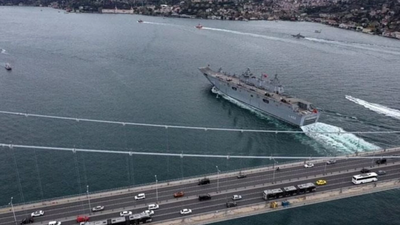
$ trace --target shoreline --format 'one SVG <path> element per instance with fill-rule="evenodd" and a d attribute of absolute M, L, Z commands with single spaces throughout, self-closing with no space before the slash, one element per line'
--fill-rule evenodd
<path fill-rule="evenodd" d="M 315 23 L 324 25 L 344 30 L 354 31 L 360 33 L 382 37 L 396 40 L 400 40 L 400 37 L 388 36 L 391 34 L 384 34 L 386 33 L 379 34 L 371 32 L 371 30 L 360 26 L 352 26 L 348 27 L 347 24 L 343 25 L 345 27 L 341 27 L 342 23 L 338 25 L 337 23 L 333 24 L 330 24 L 330 21 L 319 18 L 315 20 L 306 19 L 296 20 L 269 19 L 262 19 L 254 18 L 246 19 L 241 16 L 230 19 L 218 18 L 198 18 L 194 15 L 179 14 L 167 15 L 163 14 L 155 15 L 136 13 L 134 12 L 133 8 L 129 9 L 101 9 L 106 10 L 105 12 L 95 11 L 73 11 L 70 9 L 56 8 L 48 6 L 22 5 L 0 5 L 0 7 L 27 7 L 48 8 L 61 11 L 64 11 L 65 14 L 73 13 L 100 14 L 121 14 L 145 16 L 155 17 L 172 18 L 193 19 L 210 20 L 233 21 L 247 22 L 254 21 L 273 21 L 277 22 L 281 21 L 286 22 L 304 22 Z M 314 33 L 321 33 L 321 30 L 315 30 Z M 320 19 L 322 21 L 316 21 Z"/>

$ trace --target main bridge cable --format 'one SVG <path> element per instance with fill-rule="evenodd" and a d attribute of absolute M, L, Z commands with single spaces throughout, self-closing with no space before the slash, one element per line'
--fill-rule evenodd
<path fill-rule="evenodd" d="M 210 130 L 215 131 L 243 132 L 262 133 L 332 133 L 343 134 L 347 133 L 358 134 L 389 134 L 400 133 L 400 131 L 357 131 L 353 132 L 343 131 L 292 131 L 268 130 L 243 129 L 223 128 L 213 128 L 201 127 L 187 126 L 169 125 L 153 124 L 143 123 L 125 122 L 106 120 L 90 119 L 82 118 L 78 118 L 59 116 L 44 115 L 38 114 L 25 113 L 5 111 L 0 111 L 0 114 L 17 115 L 17 116 L 34 117 L 52 119 L 69 120 L 78 122 L 82 121 L 87 122 L 114 124 L 137 126 L 152 127 L 166 128 L 179 129 L 183 129 L 202 130 L 206 131 Z"/>
<path fill-rule="evenodd" d="M 40 146 L 28 145 L 10 144 L 0 143 L 0 147 L 12 149 L 34 149 L 43 150 L 66 151 L 70 151 L 74 153 L 78 152 L 99 153 L 121 154 L 125 154 L 130 156 L 133 155 L 163 156 L 181 157 L 181 158 L 185 157 L 210 158 L 227 158 L 256 159 L 293 159 L 304 159 L 308 160 L 317 159 L 330 159 L 334 158 L 339 159 L 351 159 L 349 158 L 366 159 L 381 158 L 383 157 L 378 155 L 368 156 L 337 156 L 333 157 L 325 156 L 318 156 L 314 157 L 306 156 L 254 156 L 232 155 L 225 155 L 195 154 L 173 153 L 145 152 L 127 151 L 109 150 L 95 149 L 73 148 L 62 147 Z M 384 158 L 400 158 L 400 155 L 388 155 Z M 394 148 L 392 149 L 400 150 L 400 148 Z M 384 149 L 382 152 L 386 152 Z"/>

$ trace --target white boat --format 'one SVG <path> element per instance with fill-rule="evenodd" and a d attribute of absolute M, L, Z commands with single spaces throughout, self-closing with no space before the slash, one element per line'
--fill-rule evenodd
<path fill-rule="evenodd" d="M 5 69 L 8 70 L 12 70 L 12 68 L 10 64 L 8 63 L 5 64 Z"/>

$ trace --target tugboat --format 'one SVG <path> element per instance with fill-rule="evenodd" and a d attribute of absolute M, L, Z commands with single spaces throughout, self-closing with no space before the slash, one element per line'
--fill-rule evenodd
<path fill-rule="evenodd" d="M 13 69 L 12 68 L 10 64 L 8 63 L 5 64 L 5 69 L 9 71 Z"/>
<path fill-rule="evenodd" d="M 304 36 L 299 33 L 296 35 L 291 35 L 294 37 L 298 39 L 303 38 L 305 38 L 305 36 Z"/>
<path fill-rule="evenodd" d="M 139 19 L 141 20 L 136 21 L 139 23 L 143 23 L 143 20 Z"/>
<path fill-rule="evenodd" d="M 198 26 L 194 26 L 198 29 L 202 29 L 204 27 L 200 24 L 196 25 Z"/>

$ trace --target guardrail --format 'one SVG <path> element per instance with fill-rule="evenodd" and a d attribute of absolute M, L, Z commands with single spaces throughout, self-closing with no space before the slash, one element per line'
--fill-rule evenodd
<path fill-rule="evenodd" d="M 62 197 L 57 197 L 39 201 L 34 201 L 26 203 L 22 203 L 14 204 L 14 210 L 17 211 L 29 209 L 34 209 L 40 207 L 58 204 L 87 200 L 86 192 L 81 194 L 64 196 Z M 98 191 L 94 191 L 90 193 L 90 198 L 93 199 L 108 196 L 118 195 L 119 194 L 140 192 L 148 190 L 152 190 L 156 188 L 156 184 L 153 182 L 151 183 L 147 183 L 126 187 L 117 188 Z M 235 176 L 240 172 L 244 174 L 250 174 L 274 170 L 277 165 L 282 169 L 303 165 L 304 161 L 302 159 L 288 163 L 280 164 L 271 163 L 273 165 L 253 167 L 244 169 L 238 169 L 219 174 L 219 179 Z M 204 177 L 207 177 L 212 179 L 216 179 L 218 175 L 215 173 L 211 173 L 200 176 L 197 175 L 184 178 L 185 179 L 173 179 L 158 183 L 157 188 L 193 183 L 197 183 L 198 180 Z M 392 148 L 390 149 L 383 149 L 375 151 L 365 152 L 361 152 L 345 156 L 363 156 L 374 155 L 382 153 L 395 152 L 400 150 L 400 148 Z M 0 206 L 0 213 L 11 212 L 11 208 L 7 205 Z M 307 160 L 307 162 L 320 163 L 325 161 L 325 159 L 319 159 L 315 160 Z M 327 158 L 336 158 L 334 156 Z M 274 158 L 271 155 L 271 160 Z M 337 157 L 343 157 L 342 155 Z"/>
<path fill-rule="evenodd" d="M 290 208 L 305 206 L 341 199 L 352 197 L 400 188 L 400 179 L 391 179 L 393 180 L 384 181 L 361 185 L 355 185 L 350 187 L 334 189 L 332 190 L 299 195 L 287 198 L 273 199 L 260 203 L 232 208 L 228 208 L 224 210 L 199 214 L 192 216 L 187 216 L 183 218 L 166 220 L 158 223 L 151 223 L 154 224 L 161 225 L 166 224 L 170 225 L 177 224 L 205 224 L 251 216 L 261 214 L 273 212 Z M 279 206 L 276 208 L 270 208 L 270 202 L 277 202 Z M 282 200 L 290 203 L 286 206 L 282 206 Z M 262 199 L 261 194 L 259 199 Z"/>

